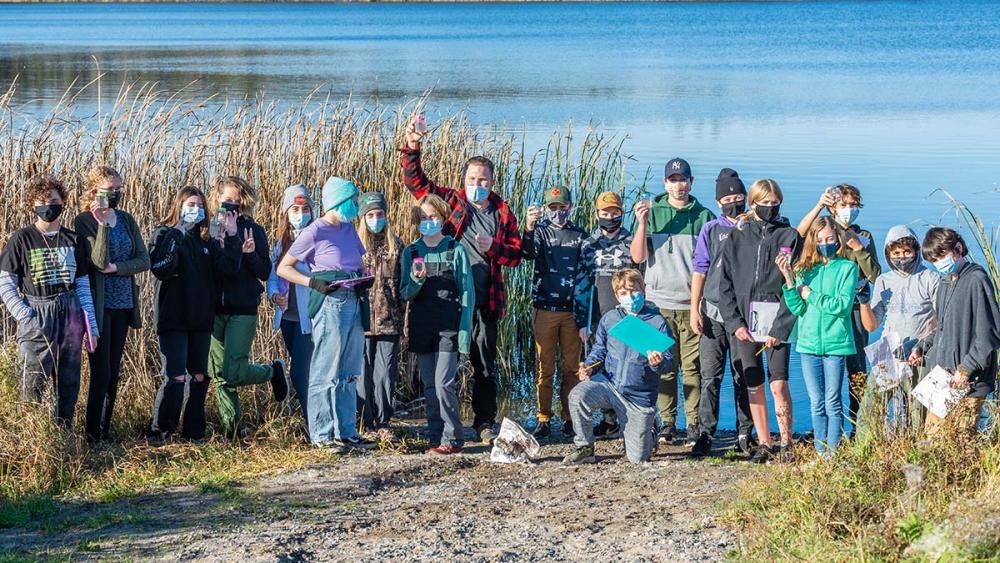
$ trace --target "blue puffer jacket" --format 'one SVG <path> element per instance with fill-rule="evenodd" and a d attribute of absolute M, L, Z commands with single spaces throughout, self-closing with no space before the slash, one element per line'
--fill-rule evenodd
<path fill-rule="evenodd" d="M 671 370 L 673 363 L 673 355 L 670 349 L 663 352 L 663 361 L 655 367 L 651 366 L 645 356 L 626 346 L 624 342 L 608 335 L 608 331 L 627 315 L 620 307 L 616 307 L 601 318 L 596 334 L 595 342 L 586 360 L 586 366 L 600 361 L 604 363 L 593 372 L 603 374 L 622 395 L 636 406 L 643 407 L 652 407 L 656 405 L 660 375 Z M 673 338 L 668 325 L 657 309 L 646 303 L 638 314 L 639 318 L 657 330 Z"/>

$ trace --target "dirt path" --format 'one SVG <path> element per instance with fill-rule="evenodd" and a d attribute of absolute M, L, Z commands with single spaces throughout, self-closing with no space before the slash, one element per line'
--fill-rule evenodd
<path fill-rule="evenodd" d="M 108 504 L 67 505 L 61 509 L 73 524 L 57 531 L 14 529 L 0 530 L 0 551 L 10 555 L 71 557 L 75 560 L 164 559 L 221 561 L 398 560 L 526 561 L 533 560 L 716 561 L 734 548 L 734 535 L 716 526 L 716 504 L 750 468 L 738 463 L 686 460 L 682 448 L 661 449 L 650 464 L 628 465 L 616 444 L 598 443 L 599 464 L 568 468 L 560 465 L 561 456 L 572 449 L 568 444 L 543 447 L 544 460 L 534 465 L 491 465 L 486 448 L 469 448 L 466 454 L 451 457 L 366 455 L 346 457 L 342 463 L 318 466 L 210 492 L 179 488 Z"/>

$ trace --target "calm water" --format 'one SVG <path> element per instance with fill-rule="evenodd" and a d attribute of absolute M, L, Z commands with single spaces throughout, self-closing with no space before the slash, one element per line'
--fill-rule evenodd
<path fill-rule="evenodd" d="M 432 108 L 443 113 L 466 108 L 477 123 L 505 122 L 524 128 L 537 142 L 566 121 L 591 122 L 630 138 L 624 147 L 637 159 L 630 172 L 641 179 L 651 167 L 654 177 L 670 157 L 681 154 L 693 163 L 696 195 L 711 201 L 717 169 L 729 165 L 745 178 L 774 177 L 786 189 L 785 213 L 797 220 L 826 185 L 847 180 L 863 188 L 866 206 L 859 221 L 882 239 L 890 224 L 910 223 L 919 231 L 930 223 L 956 223 L 937 188 L 945 188 L 970 203 L 991 223 L 1000 210 L 1000 120 L 1000 7 L 995 2 L 917 2 L 777 4 L 331 5 L 0 5 L 0 86 L 20 74 L 18 102 L 29 111 L 44 111 L 75 77 L 95 76 L 95 56 L 113 84 L 127 78 L 158 81 L 165 89 L 179 88 L 197 78 L 196 91 L 241 97 L 260 93 L 296 102 L 319 85 L 335 95 L 389 102 L 411 98 L 432 87 Z M 809 428 L 808 403 L 797 364 L 792 364 L 797 431 Z M 724 389 L 723 426 L 733 426 L 731 390 Z"/>

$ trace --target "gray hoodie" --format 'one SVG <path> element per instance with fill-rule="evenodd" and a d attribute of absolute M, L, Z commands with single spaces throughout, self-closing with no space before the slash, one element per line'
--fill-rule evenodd
<path fill-rule="evenodd" d="M 936 271 L 927 268 L 918 257 L 910 272 L 898 270 L 890 265 L 890 270 L 881 274 L 876 280 L 872 291 L 871 304 L 872 310 L 879 324 L 885 323 L 884 332 L 896 332 L 902 340 L 903 358 L 908 357 L 915 344 L 932 333 L 935 314 L 935 300 L 941 277 Z M 919 241 L 914 232 L 906 226 L 900 225 L 891 228 L 886 238 L 885 247 L 885 255 L 888 261 L 889 252 L 888 247 L 894 242 L 909 237 Z"/>

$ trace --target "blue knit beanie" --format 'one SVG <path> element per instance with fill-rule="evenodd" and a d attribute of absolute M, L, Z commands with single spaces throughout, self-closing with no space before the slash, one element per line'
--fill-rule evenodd
<path fill-rule="evenodd" d="M 322 189 L 322 196 L 323 214 L 344 202 L 359 194 L 359 191 L 353 182 L 340 177 L 332 176 L 325 183 Z"/>

